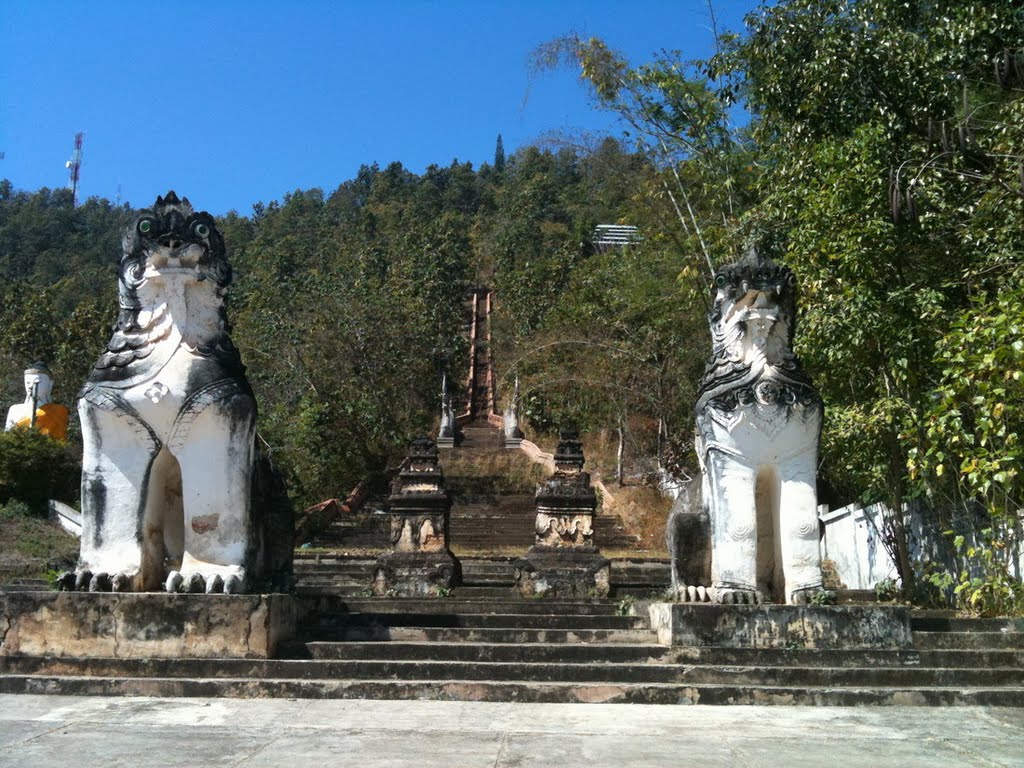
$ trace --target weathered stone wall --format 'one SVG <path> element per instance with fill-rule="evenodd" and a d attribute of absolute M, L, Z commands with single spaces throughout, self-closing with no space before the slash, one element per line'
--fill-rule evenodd
<path fill-rule="evenodd" d="M 298 617 L 298 601 L 290 595 L 228 595 L 145 593 L 61 593 L 34 592 L 0 594 L 0 654 L 69 657 L 166 658 L 273 658 L 279 643 L 294 636 Z"/>
<path fill-rule="evenodd" d="M 819 506 L 819 517 L 824 525 L 823 553 L 834 562 L 841 582 L 851 589 L 872 589 L 880 580 L 897 577 L 896 568 L 882 541 L 883 518 L 891 513 L 885 503 L 862 507 L 856 503 L 834 510 Z M 972 565 L 959 558 L 953 546 L 952 538 L 944 533 L 951 525 L 939 523 L 924 504 L 910 503 L 904 506 L 904 521 L 908 534 L 908 549 L 912 561 L 935 563 L 946 571 L 957 573 L 964 568 L 972 572 Z M 1009 537 L 1011 546 L 1002 553 L 1012 574 L 1018 578 L 1024 577 L 1024 537 L 1019 529 Z M 964 536 L 966 548 L 979 545 L 975 528 L 984 525 L 987 521 L 972 525 L 970 521 L 964 520 L 952 525 L 956 533 Z M 971 575 L 982 575 L 979 571 Z"/>
<path fill-rule="evenodd" d="M 825 534 L 822 542 L 823 554 L 834 563 L 840 580 L 848 589 L 871 589 L 879 582 L 888 578 L 896 578 L 896 568 L 882 541 L 880 533 L 880 505 L 864 508 L 858 505 L 851 505 L 829 512 L 827 507 L 819 508 L 819 515 L 824 526 Z"/>

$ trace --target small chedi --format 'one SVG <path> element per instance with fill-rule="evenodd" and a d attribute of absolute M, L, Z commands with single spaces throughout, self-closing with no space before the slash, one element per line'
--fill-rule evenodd
<path fill-rule="evenodd" d="M 610 562 L 600 554 L 594 543 L 593 518 L 597 504 L 597 498 L 588 473 L 583 471 L 584 453 L 576 430 L 562 430 L 554 458 L 555 470 L 552 476 L 539 485 L 536 494 L 535 543 L 524 557 L 515 562 L 515 575 L 518 588 L 524 596 L 579 597 L 605 597 L 609 592 Z"/>
<path fill-rule="evenodd" d="M 376 595 L 407 596 L 440 595 L 461 582 L 461 565 L 449 549 L 449 515 L 452 502 L 445 487 L 443 473 L 438 461 L 437 444 L 427 437 L 419 437 L 411 443 L 408 457 L 393 484 L 388 503 L 391 520 L 390 535 L 392 551 L 378 560 L 374 573 L 373 590 Z"/>
<path fill-rule="evenodd" d="M 796 278 L 789 268 L 749 252 L 742 260 L 719 269 L 715 278 L 715 293 L 709 317 L 714 352 L 700 384 L 696 406 L 696 452 L 701 465 L 701 488 L 682 494 L 671 512 L 666 535 L 673 558 L 673 586 L 682 600 L 751 604 L 769 601 L 803 603 L 822 587 L 816 491 L 817 448 L 823 415 L 822 401 L 793 352 L 796 312 Z"/>
<path fill-rule="evenodd" d="M 518 413 L 519 389 L 519 380 L 517 376 L 515 380 L 514 389 L 511 402 L 503 415 L 503 445 L 507 448 L 519 448 L 523 442 L 524 434 L 519 424 Z"/>
<path fill-rule="evenodd" d="M 45 362 L 38 361 L 24 371 L 25 402 L 10 406 L 6 417 L 5 431 L 16 429 L 34 429 L 45 435 L 62 442 L 66 440 L 69 413 L 66 406 L 51 401 L 54 378 Z"/>
<path fill-rule="evenodd" d="M 457 436 L 458 428 L 447 384 L 447 374 L 442 376 L 441 407 L 441 416 L 436 443 L 438 447 L 454 447 Z"/>
<path fill-rule="evenodd" d="M 286 588 L 291 564 L 291 509 L 279 478 L 255 448 L 256 403 L 239 354 L 230 337 L 224 302 L 232 277 L 221 235 L 209 213 L 195 212 L 188 201 L 171 192 L 142 212 L 125 232 L 119 270 L 119 314 L 114 334 L 81 390 L 78 401 L 84 441 L 82 485 L 83 531 L 78 569 L 62 577 L 63 588 L 96 591 L 236 592 Z"/>

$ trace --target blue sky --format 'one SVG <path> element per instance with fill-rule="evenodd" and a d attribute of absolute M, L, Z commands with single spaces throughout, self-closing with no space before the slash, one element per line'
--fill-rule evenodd
<path fill-rule="evenodd" d="M 399 161 L 417 173 L 433 162 L 445 166 L 455 158 L 478 165 L 492 159 L 496 135 L 501 132 L 508 154 L 550 132 L 618 131 L 612 116 L 594 108 L 572 72 L 531 77 L 526 60 L 536 45 L 571 31 L 601 38 L 638 65 L 661 49 L 680 49 L 688 59 L 708 56 L 714 44 L 705 0 L 537 1 L 362 2 L 223 0 L 156 2 L 53 2 L 46 0 L 0 0 L 0 166 L 0 174 L 20 189 L 64 186 L 75 132 L 86 132 L 79 196 L 117 197 L 140 208 L 171 188 L 214 213 L 249 212 L 254 201 L 278 199 L 290 190 L 320 187 L 329 192 L 365 163 Z M 758 5 L 755 0 L 714 0 L 719 29 L 741 30 L 743 16 Z"/>

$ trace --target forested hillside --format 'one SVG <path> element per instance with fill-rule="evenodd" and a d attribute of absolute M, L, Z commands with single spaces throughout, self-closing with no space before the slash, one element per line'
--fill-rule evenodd
<path fill-rule="evenodd" d="M 497 290 L 502 338 L 499 370 L 552 333 L 573 333 L 593 343 L 604 332 L 612 342 L 634 336 L 634 319 L 607 302 L 622 287 L 642 304 L 652 295 L 674 296 L 676 268 L 666 254 L 657 274 L 635 269 L 618 254 L 594 255 L 589 236 L 595 224 L 641 215 L 644 204 L 635 200 L 641 179 L 652 172 L 649 163 L 608 138 L 591 150 L 530 148 L 477 169 L 457 162 L 416 175 L 397 164 L 367 167 L 326 196 L 320 189 L 293 192 L 279 202 L 254 204 L 251 215 L 228 214 L 219 221 L 236 275 L 228 304 L 234 339 L 241 351 L 260 404 L 260 439 L 290 476 L 296 500 L 303 504 L 343 493 L 365 475 L 380 476 L 401 458 L 408 437 L 430 428 L 439 410 L 440 370 L 447 367 L 457 387 L 467 366 L 463 306 L 470 286 L 491 283 Z M 38 357 L 49 361 L 58 381 L 55 397 L 68 404 L 107 339 L 116 311 L 116 266 L 120 252 L 120 230 L 134 213 L 94 198 L 75 209 L 66 190 L 16 191 L 5 181 L 0 189 L 0 363 L 4 371 L 4 402 L 21 400 L 20 369 Z M 607 371 L 569 368 L 559 376 L 555 357 L 539 355 L 523 366 L 524 377 L 544 369 L 529 388 L 532 415 L 540 428 L 556 428 L 568 409 L 589 426 L 604 427 L 610 417 L 590 399 L 571 396 L 573 376 L 597 384 Z M 202 190 L 178 190 L 202 206 Z M 629 257 L 643 260 L 641 247 Z M 618 385 L 631 375 L 614 375 Z"/>
<path fill-rule="evenodd" d="M 797 348 L 826 401 L 820 482 L 825 499 L 833 503 L 928 498 L 941 528 L 966 519 L 989 530 L 993 547 L 1003 546 L 1020 528 L 1024 343 L 1024 11 L 1016 0 L 781 0 L 749 18 L 746 31 L 719 34 L 717 55 L 699 63 L 669 51 L 636 68 L 598 40 L 568 35 L 536 50 L 537 69 L 572 66 L 599 105 L 623 116 L 628 137 L 528 147 L 476 169 L 458 162 L 414 175 L 398 165 L 366 167 L 331 193 L 303 190 L 220 221 L 237 275 L 230 308 L 235 336 L 260 399 L 260 435 L 292 477 L 301 503 L 344 492 L 357 478 L 394 464 L 407 437 L 429 427 L 438 409 L 439 367 L 445 359 L 457 382 L 465 365 L 461 307 L 468 286 L 492 285 L 499 305 L 494 321 L 501 392 L 506 396 L 519 375 L 524 412 L 536 431 L 568 423 L 621 433 L 632 456 L 654 457 L 661 423 L 672 462 L 694 469 L 688 449 L 694 387 L 708 350 L 704 313 L 713 270 L 751 244 L 795 269 L 802 294 Z M 114 316 L 118 230 L 132 213 L 95 199 L 74 210 L 66 191 L 17 191 L 0 185 L 0 364 L 6 402 L 18 399 L 18 372 L 31 358 L 47 357 L 59 378 L 58 398 L 70 403 Z M 595 250 L 590 233 L 599 222 L 635 224 L 643 239 L 626 249 Z M 899 519 L 888 530 L 906 582 L 913 581 Z M 178 190 L 202 208 L 202 190 Z"/>

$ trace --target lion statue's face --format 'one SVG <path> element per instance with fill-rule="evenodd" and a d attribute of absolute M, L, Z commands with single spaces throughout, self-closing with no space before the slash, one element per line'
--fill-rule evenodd
<path fill-rule="evenodd" d="M 171 283 L 193 284 L 208 281 L 219 297 L 231 282 L 231 270 L 226 258 L 224 243 L 212 217 L 206 212 L 195 212 L 186 197 L 180 200 L 173 191 L 162 197 L 158 197 L 153 207 L 140 212 L 133 225 L 125 230 L 120 271 L 120 301 L 122 316 L 136 312 L 166 290 Z"/>
<path fill-rule="evenodd" d="M 709 318 L 715 356 L 754 366 L 767 364 L 780 365 L 792 352 L 792 343 L 795 327 L 796 280 L 790 269 L 769 260 L 760 260 L 752 253 L 742 260 L 721 268 L 715 276 L 715 293 Z"/>

